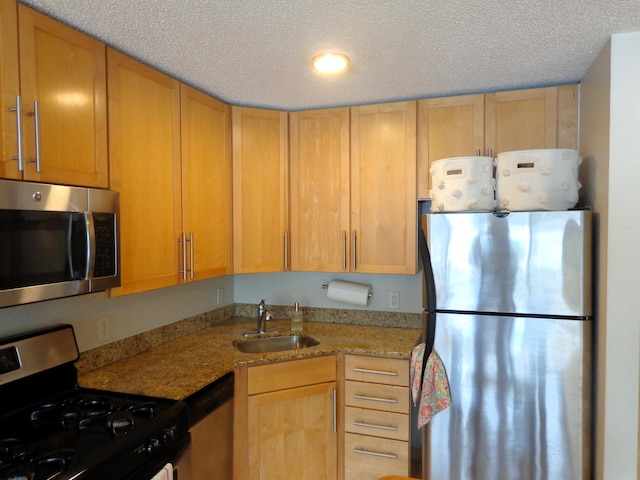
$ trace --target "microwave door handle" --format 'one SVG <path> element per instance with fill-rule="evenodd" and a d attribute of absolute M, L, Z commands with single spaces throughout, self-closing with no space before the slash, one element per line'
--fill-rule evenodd
<path fill-rule="evenodd" d="M 85 278 L 93 278 L 95 266 L 95 229 L 93 215 L 91 212 L 84 212 L 84 223 L 86 230 L 86 243 L 87 247 L 86 251 L 87 253 L 85 258 L 86 262 Z"/>

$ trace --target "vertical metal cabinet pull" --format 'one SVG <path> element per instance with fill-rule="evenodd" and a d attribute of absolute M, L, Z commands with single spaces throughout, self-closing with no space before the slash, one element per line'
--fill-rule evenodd
<path fill-rule="evenodd" d="M 194 263 L 194 233 L 190 231 L 190 237 L 188 241 L 189 241 L 190 245 L 190 268 L 189 270 L 191 279 L 194 279 L 195 266 Z"/>
<path fill-rule="evenodd" d="M 393 454 L 383 453 L 377 452 L 361 449 L 353 449 L 353 453 L 372 456 L 387 458 L 394 459 L 398 459 L 397 455 Z"/>
<path fill-rule="evenodd" d="M 16 107 L 9 110 L 16 113 L 16 121 L 17 143 L 17 156 L 12 158 L 18 161 L 18 171 L 22 172 L 24 171 L 23 152 L 22 113 L 21 96 L 17 95 L 16 98 Z"/>
<path fill-rule="evenodd" d="M 288 269 L 288 231 L 285 231 L 284 234 L 284 270 L 287 271 Z"/>
<path fill-rule="evenodd" d="M 353 260 L 352 258 L 353 271 L 355 272 L 357 269 L 356 252 L 357 254 L 356 243 L 357 238 L 356 235 L 356 230 L 352 231 L 352 252 Z"/>
<path fill-rule="evenodd" d="M 333 392 L 333 423 L 334 433 L 337 433 L 337 396 L 336 389 L 334 389 Z"/>
<path fill-rule="evenodd" d="M 177 272 L 182 274 L 182 279 L 186 281 L 187 277 L 187 268 L 186 261 L 187 263 L 186 242 L 186 234 L 184 231 L 181 236 L 178 240 L 178 243 L 181 244 L 182 248 L 182 269 Z"/>
<path fill-rule="evenodd" d="M 40 126 L 39 103 L 37 99 L 34 102 L 34 111 L 27 114 L 34 117 L 35 141 L 35 159 L 30 159 L 29 162 L 31 163 L 36 162 L 36 172 L 41 173 L 41 163 L 40 140 Z"/>
<path fill-rule="evenodd" d="M 347 232 L 343 230 L 342 235 L 342 246 L 343 266 L 343 271 L 347 272 Z"/>

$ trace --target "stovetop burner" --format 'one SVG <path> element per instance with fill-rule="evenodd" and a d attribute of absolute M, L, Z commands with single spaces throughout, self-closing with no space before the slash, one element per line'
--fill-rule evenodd
<path fill-rule="evenodd" d="M 80 388 L 77 383 L 77 373 L 73 362 L 66 361 L 36 374 L 30 374 L 5 383 L 7 376 L 15 376 L 21 369 L 33 371 L 33 365 L 20 365 L 12 359 L 29 359 L 28 348 L 31 338 L 25 341 L 0 341 L 0 398 L 11 399 L 9 411 L 0 411 L 0 480 L 101 480 L 142 478 L 136 472 L 159 469 L 165 464 L 169 453 L 176 455 L 187 447 L 190 440 L 186 406 L 181 402 L 142 396 Z M 71 326 L 52 330 L 60 341 L 59 335 L 74 336 Z M 38 348 L 42 348 L 42 340 L 37 337 Z"/>

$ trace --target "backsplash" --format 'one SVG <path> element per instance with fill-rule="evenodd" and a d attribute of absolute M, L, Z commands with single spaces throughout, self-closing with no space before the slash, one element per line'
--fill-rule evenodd
<path fill-rule="evenodd" d="M 198 331 L 205 328 L 230 320 L 235 317 L 257 317 L 257 306 L 253 304 L 234 304 L 201 314 L 155 329 L 101 346 L 81 353 L 76 366 L 80 375 L 142 352 L 151 348 Z M 304 321 L 406 328 L 421 328 L 421 315 L 413 313 L 398 313 L 374 311 L 320 308 L 303 308 Z M 289 319 L 291 306 L 270 305 L 269 310 L 273 318 L 279 320 Z"/>

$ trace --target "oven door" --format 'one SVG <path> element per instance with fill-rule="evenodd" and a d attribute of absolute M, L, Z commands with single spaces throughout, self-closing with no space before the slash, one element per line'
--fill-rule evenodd
<path fill-rule="evenodd" d="M 174 441 L 161 455 L 152 455 L 145 464 L 140 466 L 122 478 L 122 480 L 165 480 L 166 475 L 162 477 L 164 468 L 169 463 L 172 467 L 172 476 L 169 480 L 190 480 L 190 454 L 191 438 L 188 432 Z"/>

